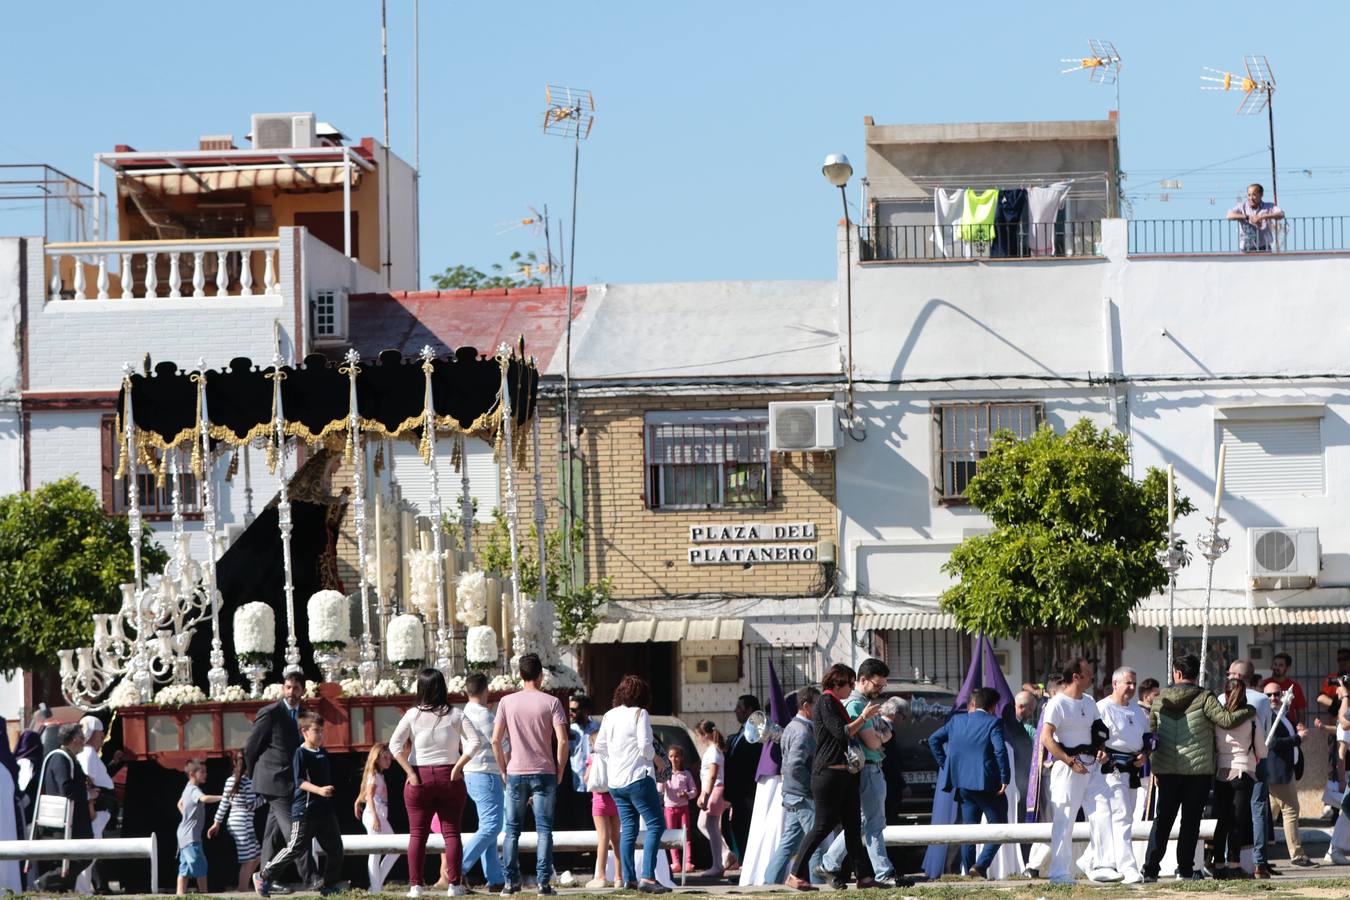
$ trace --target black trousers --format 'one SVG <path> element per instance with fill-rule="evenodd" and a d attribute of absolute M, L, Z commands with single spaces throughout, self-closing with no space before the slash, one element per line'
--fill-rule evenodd
<path fill-rule="evenodd" d="M 294 798 L 288 795 L 283 797 L 267 796 L 268 813 L 261 843 L 261 858 L 264 862 L 274 858 L 289 841 L 292 831 L 291 805 Z M 312 882 L 314 868 L 311 864 L 311 857 L 307 844 L 304 852 L 293 857 L 300 885 L 308 885 Z"/>
<path fill-rule="evenodd" d="M 1189 877 L 1193 872 L 1195 848 L 1198 840 L 1200 822 L 1213 780 L 1209 775 L 1184 775 L 1154 774 L 1157 787 L 1155 817 L 1150 835 L 1142 875 L 1154 877 L 1158 875 L 1162 858 L 1165 854 L 1173 825 L 1179 811 L 1181 819 L 1176 848 L 1177 870 L 1178 877 Z"/>
<path fill-rule="evenodd" d="M 263 865 L 261 872 L 263 879 L 270 881 L 277 870 L 288 862 L 294 861 L 298 867 L 302 859 L 308 861 L 312 840 L 317 840 L 325 856 L 323 886 L 329 887 L 340 882 L 343 859 L 343 846 L 340 829 L 335 815 L 330 808 L 326 813 L 302 817 L 292 821 L 287 844 L 273 857 Z"/>
<path fill-rule="evenodd" d="M 847 852 L 840 875 L 847 880 L 849 874 L 850 860 L 859 880 L 873 878 L 874 872 L 861 833 L 860 778 L 843 770 L 827 769 L 812 777 L 811 786 L 815 812 L 814 824 L 798 854 L 794 874 L 799 879 L 808 882 L 810 861 L 818 846 L 828 838 L 836 828 L 842 826 Z"/>
<path fill-rule="evenodd" d="M 1251 802 L 1254 782 L 1251 776 L 1243 775 L 1232 781 L 1214 780 L 1214 809 L 1217 822 L 1213 840 L 1214 862 L 1218 864 L 1226 861 L 1230 863 L 1240 862 L 1242 846 L 1252 844 L 1252 825 L 1253 821 Z"/>

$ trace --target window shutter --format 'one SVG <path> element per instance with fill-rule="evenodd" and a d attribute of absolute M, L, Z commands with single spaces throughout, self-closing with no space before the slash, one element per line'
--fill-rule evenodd
<path fill-rule="evenodd" d="M 1264 496 L 1319 495 L 1325 492 L 1325 471 L 1319 418 L 1263 421 L 1224 420 L 1221 424 L 1221 444 L 1228 448 L 1224 489 L 1236 496 Z"/>
<path fill-rule="evenodd" d="M 115 476 L 117 455 L 115 421 L 115 415 L 102 415 L 100 422 L 101 458 L 101 498 L 105 513 L 112 514 L 116 512 L 115 496 L 116 484 Z"/>

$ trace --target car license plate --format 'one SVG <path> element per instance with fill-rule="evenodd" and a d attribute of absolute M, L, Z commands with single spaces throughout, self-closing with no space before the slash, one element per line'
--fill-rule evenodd
<path fill-rule="evenodd" d="M 913 784 L 935 784 L 937 776 L 937 771 L 916 771 L 903 773 L 907 782 Z"/>

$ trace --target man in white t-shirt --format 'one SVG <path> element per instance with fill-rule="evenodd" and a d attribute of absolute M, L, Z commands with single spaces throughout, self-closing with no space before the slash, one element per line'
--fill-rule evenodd
<path fill-rule="evenodd" d="M 1112 674 L 1112 694 L 1097 703 L 1098 712 L 1109 733 L 1105 746 L 1107 758 L 1102 767 L 1106 802 L 1096 804 L 1090 812 L 1091 840 L 1087 856 L 1093 862 L 1087 873 L 1090 880 L 1100 882 L 1122 881 L 1127 884 L 1141 883 L 1142 877 L 1132 848 L 1132 822 L 1139 777 L 1147 756 L 1143 738 L 1147 729 L 1147 714 L 1136 704 L 1137 675 L 1131 667 L 1120 667 Z"/>
<path fill-rule="evenodd" d="M 1073 884 L 1072 831 L 1075 818 L 1082 806 L 1090 810 L 1106 801 L 1099 763 L 1106 758 L 1105 750 L 1093 750 L 1092 725 L 1101 719 L 1096 703 L 1087 691 L 1093 681 L 1093 670 L 1084 658 L 1074 657 L 1064 669 L 1064 687 L 1047 703 L 1041 738 L 1043 747 L 1054 760 L 1050 775 L 1049 796 L 1052 820 L 1051 853 L 1049 876 L 1051 883 Z"/>

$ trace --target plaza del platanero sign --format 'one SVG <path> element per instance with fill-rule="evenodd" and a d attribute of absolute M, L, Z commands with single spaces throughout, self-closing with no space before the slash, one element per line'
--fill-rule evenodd
<path fill-rule="evenodd" d="M 689 541 L 688 556 L 690 565 L 737 565 L 795 563 L 815 563 L 817 559 L 817 529 L 813 522 L 764 523 L 751 522 L 747 523 L 705 524 L 689 526 Z"/>

